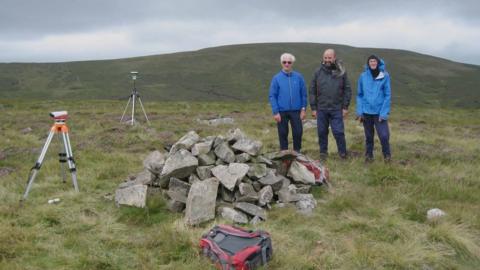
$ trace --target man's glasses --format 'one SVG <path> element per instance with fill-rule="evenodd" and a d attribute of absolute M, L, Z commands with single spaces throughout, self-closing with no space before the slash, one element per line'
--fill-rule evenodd
<path fill-rule="evenodd" d="M 285 64 L 283 65 L 287 64 L 291 65 L 292 63 L 292 61 L 282 61 L 282 64 Z"/>

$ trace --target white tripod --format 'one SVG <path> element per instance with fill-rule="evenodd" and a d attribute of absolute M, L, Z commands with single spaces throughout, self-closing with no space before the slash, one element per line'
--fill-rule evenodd
<path fill-rule="evenodd" d="M 137 77 L 138 72 L 136 71 L 132 71 L 131 74 L 133 82 L 133 89 L 123 113 L 120 122 L 123 122 L 124 117 L 130 103 L 131 100 L 132 102 L 132 107 L 131 120 L 128 122 L 131 122 L 131 125 L 134 125 L 135 121 L 135 104 L 137 99 L 139 102 L 145 117 L 148 124 L 150 124 L 149 120 L 145 111 L 144 107 L 137 89 L 136 88 L 135 84 Z"/>
<path fill-rule="evenodd" d="M 34 166 L 32 168 L 29 177 L 27 186 L 24 194 L 22 199 L 26 199 L 34 181 L 36 176 L 42 165 L 49 146 L 52 140 L 54 135 L 61 133 L 61 136 L 60 140 L 62 140 L 64 145 L 63 151 L 59 152 L 59 160 L 61 164 L 62 170 L 63 182 L 65 182 L 65 172 L 62 163 L 68 162 L 69 169 L 72 175 L 72 180 L 75 191 L 79 192 L 79 189 L 77 181 L 75 161 L 74 161 L 68 132 L 68 128 L 65 122 L 66 122 L 69 114 L 65 111 L 60 111 L 58 112 L 51 112 L 50 115 L 55 121 L 52 127 L 38 159 Z"/>

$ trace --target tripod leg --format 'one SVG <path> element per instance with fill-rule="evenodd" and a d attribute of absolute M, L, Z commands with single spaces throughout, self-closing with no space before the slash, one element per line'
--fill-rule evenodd
<path fill-rule="evenodd" d="M 129 105 L 131 100 L 131 95 L 128 100 L 127 104 L 122 115 L 120 122 L 122 122 L 124 117 Z"/>
<path fill-rule="evenodd" d="M 135 100 L 136 94 L 132 94 L 133 99 L 132 104 L 132 115 L 131 122 L 132 120 L 132 125 L 134 125 L 134 120 L 135 104 Z"/>
<path fill-rule="evenodd" d="M 35 178 L 42 165 L 44 159 L 49 146 L 52 140 L 54 134 L 54 130 L 51 130 L 43 147 L 40 155 L 35 165 L 32 169 L 33 173 L 29 176 L 28 183 L 25 192 L 22 199 L 26 199 L 31 188 Z"/>
<path fill-rule="evenodd" d="M 142 102 L 140 97 L 139 95 L 138 99 L 142 109 L 145 117 L 147 121 L 148 124 L 150 124 L 150 122 L 148 118 Z"/>
<path fill-rule="evenodd" d="M 65 151 L 67 155 L 67 161 L 70 171 L 72 175 L 72 180 L 74 187 L 75 191 L 79 192 L 79 189 L 77 181 L 76 172 L 76 168 L 74 160 L 70 142 L 68 132 L 62 132 L 63 142 L 64 140 Z"/>
<path fill-rule="evenodd" d="M 59 160 L 61 172 L 62 182 L 65 183 L 66 183 L 66 175 L 64 162 L 65 164 L 67 161 L 67 156 L 65 151 L 63 147 L 62 146 L 59 152 Z M 59 139 L 62 144 L 62 139 L 59 135 L 58 137 Z"/>

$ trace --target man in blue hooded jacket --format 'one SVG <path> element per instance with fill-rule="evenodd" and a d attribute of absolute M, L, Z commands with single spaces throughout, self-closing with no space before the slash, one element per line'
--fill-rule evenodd
<path fill-rule="evenodd" d="M 385 62 L 374 55 L 372 55 L 368 58 L 365 70 L 360 76 L 358 82 L 356 112 L 357 118 L 363 123 L 366 142 L 366 150 L 365 154 L 366 162 L 373 162 L 374 136 L 374 130 L 376 129 L 382 147 L 382 151 L 385 161 L 389 162 L 391 158 L 391 154 L 389 140 L 390 134 L 389 132 L 388 119 L 390 112 L 391 96 L 390 77 L 385 68 Z"/>
<path fill-rule="evenodd" d="M 289 121 L 292 129 L 293 141 L 293 150 L 297 152 L 301 151 L 303 128 L 302 121 L 305 117 L 305 111 L 307 104 L 307 92 L 303 76 L 299 73 L 293 70 L 293 65 L 295 58 L 291 53 L 283 53 L 280 58 L 282 70 L 273 77 L 270 85 L 269 98 L 274 120 L 277 124 L 278 134 L 280 146 L 280 150 L 288 150 L 288 145 Z"/>

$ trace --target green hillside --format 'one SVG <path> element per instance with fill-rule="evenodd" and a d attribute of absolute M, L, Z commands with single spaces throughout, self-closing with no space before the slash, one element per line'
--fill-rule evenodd
<path fill-rule="evenodd" d="M 303 43 L 267 43 L 216 47 L 196 51 L 113 60 L 54 63 L 16 63 L 0 64 L 0 98 L 41 99 L 117 99 L 127 97 L 131 89 L 130 70 L 138 70 L 140 74 L 138 86 L 145 101 L 152 100 L 160 101 L 199 100 L 207 101 L 218 100 L 243 100 L 266 101 L 270 79 L 279 69 L 279 55 L 284 52 L 290 52 L 297 56 L 296 68 L 304 74 L 306 81 L 310 80 L 313 73 L 320 63 L 323 50 L 329 47 L 335 48 L 339 56 L 347 66 L 351 80 L 354 85 L 368 55 L 374 53 L 385 59 L 392 77 L 393 99 L 394 104 L 438 106 L 480 107 L 480 94 L 477 88 L 480 83 L 480 66 L 457 63 L 439 58 L 401 50 L 359 48 L 327 44 Z"/>

